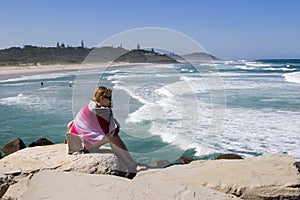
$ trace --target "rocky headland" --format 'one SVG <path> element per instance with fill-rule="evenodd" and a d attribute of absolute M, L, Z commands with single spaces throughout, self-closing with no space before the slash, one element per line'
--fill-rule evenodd
<path fill-rule="evenodd" d="M 150 50 L 137 49 L 129 50 L 120 47 L 116 48 L 112 47 L 88 48 L 80 47 L 40 47 L 29 45 L 25 45 L 24 48 L 16 47 L 12 47 L 8 49 L 0 50 L 0 66 L 23 66 L 34 65 L 39 66 L 43 65 L 66 64 L 80 64 L 84 62 L 92 63 L 99 62 L 97 63 L 110 62 L 117 62 L 140 63 L 177 63 L 177 61 L 167 55 L 158 53 Z"/>
<path fill-rule="evenodd" d="M 26 147 L 16 152 L 11 152 L 0 160 L 0 198 L 5 199 L 102 199 L 181 199 L 187 200 L 192 199 L 300 199 L 300 174 L 293 158 L 287 155 L 270 155 L 241 159 L 237 156 L 221 156 L 216 160 L 193 160 L 184 159 L 183 163 L 190 164 L 170 165 L 161 168 L 158 164 L 166 162 L 157 161 L 154 168 L 139 173 L 132 179 L 120 177 L 120 172 L 123 168 L 117 157 L 107 148 L 101 148 L 98 153 L 71 155 L 67 154 L 67 145 L 62 143 L 43 146 Z M 50 142 L 40 141 L 43 143 L 38 145 Z M 21 145 L 17 142 L 15 146 Z M 223 159 L 229 157 L 234 159 Z"/>
<path fill-rule="evenodd" d="M 0 67 L 7 66 L 21 67 L 34 66 L 41 68 L 42 66 L 53 65 L 72 65 L 86 63 L 104 63 L 108 62 L 121 63 L 162 63 L 195 62 L 206 62 L 220 60 L 216 57 L 205 52 L 196 52 L 185 55 L 179 55 L 169 52 L 160 53 L 153 49 L 139 49 L 139 48 L 130 50 L 119 47 L 116 48 L 107 46 L 96 48 L 85 48 L 84 46 L 76 47 L 67 47 L 63 46 L 51 47 L 41 47 L 29 45 L 25 45 L 23 48 L 19 47 L 13 47 L 5 49 L 0 49 Z"/>

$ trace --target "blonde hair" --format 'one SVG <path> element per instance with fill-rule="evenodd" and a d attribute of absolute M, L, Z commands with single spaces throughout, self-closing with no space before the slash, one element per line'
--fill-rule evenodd
<path fill-rule="evenodd" d="M 96 89 L 94 93 L 94 98 L 93 100 L 97 102 L 101 99 L 99 98 L 103 96 L 106 97 L 111 97 L 112 95 L 112 91 L 111 89 L 104 86 L 100 86 L 97 88 Z"/>

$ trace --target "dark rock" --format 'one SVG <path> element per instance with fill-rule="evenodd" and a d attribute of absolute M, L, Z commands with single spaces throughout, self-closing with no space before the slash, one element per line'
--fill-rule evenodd
<path fill-rule="evenodd" d="M 9 187 L 9 185 L 5 184 L 1 185 L 3 184 L 0 182 L 1 186 L 0 184 L 0 198 L 5 194 Z"/>
<path fill-rule="evenodd" d="M 300 162 L 295 162 L 294 165 L 298 168 L 299 174 L 300 172 Z"/>
<path fill-rule="evenodd" d="M 14 176 L 12 175 L 7 175 L 4 174 L 0 175 L 0 199 L 2 199 L 2 196 L 5 194 L 9 187 L 10 186 L 16 183 L 16 181 L 14 181 Z"/>
<path fill-rule="evenodd" d="M 26 146 L 23 141 L 19 138 L 17 138 L 7 143 L 3 146 L 2 145 L 1 149 L 6 155 L 6 156 L 19 150 L 26 148 Z"/>
<path fill-rule="evenodd" d="M 221 154 L 217 156 L 216 159 L 244 159 L 242 157 L 236 154 Z"/>
<path fill-rule="evenodd" d="M 187 164 L 193 161 L 194 159 L 190 157 L 184 156 L 182 156 L 178 159 L 178 163 L 181 164 Z"/>
<path fill-rule="evenodd" d="M 115 174 L 111 174 L 114 175 L 119 176 L 124 178 L 133 179 L 136 175 L 136 173 L 130 172 L 119 171 Z"/>
<path fill-rule="evenodd" d="M 41 146 L 50 145 L 55 144 L 49 140 L 45 138 L 41 138 L 36 141 L 31 143 L 28 147 Z"/>
<path fill-rule="evenodd" d="M 149 166 L 152 168 L 164 168 L 168 167 L 172 165 L 172 163 L 171 163 L 167 160 L 160 160 L 152 162 Z"/>
<path fill-rule="evenodd" d="M 0 154 L 0 159 L 4 158 L 3 157 L 1 151 Z"/>

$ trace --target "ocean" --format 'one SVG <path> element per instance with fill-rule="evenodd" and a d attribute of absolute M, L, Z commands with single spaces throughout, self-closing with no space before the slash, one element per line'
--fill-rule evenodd
<path fill-rule="evenodd" d="M 266 59 L 264 60 L 245 60 L 217 61 L 209 63 L 177 64 L 148 64 L 107 68 L 102 70 L 85 70 L 84 67 L 77 71 L 55 72 L 9 77 L 3 77 L 0 81 L 0 146 L 19 136 L 28 145 L 39 138 L 45 137 L 56 143 L 64 142 L 67 123 L 71 121 L 80 108 L 92 98 L 94 89 L 100 84 L 113 88 L 113 107 L 114 115 L 121 125 L 120 135 L 123 139 L 133 157 L 139 162 L 150 163 L 155 160 L 165 159 L 174 162 L 182 155 L 192 156 L 196 159 L 210 159 L 221 153 L 236 153 L 246 158 L 254 156 L 277 153 L 290 155 L 299 161 L 300 155 L 300 59 Z"/>

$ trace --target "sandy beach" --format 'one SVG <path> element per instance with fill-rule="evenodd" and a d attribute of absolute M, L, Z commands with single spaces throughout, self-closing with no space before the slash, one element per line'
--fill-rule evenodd
<path fill-rule="evenodd" d="M 77 64 L 71 65 L 62 65 L 59 64 L 55 65 L 41 65 L 35 66 L 31 65 L 25 66 L 4 66 L 0 67 L 0 76 L 6 75 L 4 76 L 11 75 L 25 74 L 32 73 L 37 73 L 41 72 L 41 73 L 45 72 L 58 71 L 71 70 L 75 70 L 79 69 L 81 65 Z"/>
<path fill-rule="evenodd" d="M 107 63 L 87 64 L 65 64 L 45 65 L 34 65 L 14 66 L 0 66 L 0 80 L 2 80 L 8 77 L 18 77 L 18 76 L 34 74 L 41 73 L 53 72 L 74 71 L 81 70 L 102 69 L 108 67 L 128 66 L 137 65 L 141 65 L 145 63 L 129 63 L 121 62 L 119 63 Z"/>

